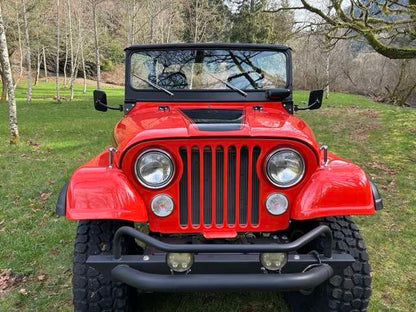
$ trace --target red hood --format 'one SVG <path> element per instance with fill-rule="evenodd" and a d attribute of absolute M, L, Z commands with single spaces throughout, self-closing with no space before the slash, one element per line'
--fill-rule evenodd
<path fill-rule="evenodd" d="M 122 154 L 125 149 L 136 143 L 152 139 L 167 138 L 208 137 L 270 137 L 294 139 L 303 141 L 317 150 L 319 149 L 311 129 L 303 120 L 286 112 L 279 103 L 255 103 L 249 104 L 234 103 L 208 104 L 200 103 L 196 104 L 188 103 L 153 103 L 155 102 L 137 104 L 132 111 L 119 121 L 114 130 L 114 136 L 118 143 L 118 149 Z M 242 115 L 239 126 L 224 130 L 219 128 L 210 130 L 202 129 L 198 123 L 184 113 L 187 109 L 202 110 L 202 116 L 204 113 L 203 109 L 227 110 L 241 110 Z M 261 106 L 262 110 L 255 110 L 253 106 Z"/>

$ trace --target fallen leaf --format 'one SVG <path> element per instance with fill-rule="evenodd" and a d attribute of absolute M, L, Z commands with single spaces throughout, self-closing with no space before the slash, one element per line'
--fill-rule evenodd
<path fill-rule="evenodd" d="M 38 143 L 30 140 L 28 141 L 27 142 L 28 145 L 33 147 L 35 149 L 33 150 L 38 150 L 41 145 L 41 143 Z"/>
<path fill-rule="evenodd" d="M 28 292 L 25 288 L 21 288 L 19 292 L 24 295 L 28 295 Z"/>
<path fill-rule="evenodd" d="M 2 269 L 0 272 L 0 292 L 2 292 L 13 285 L 16 281 L 16 279 L 12 274 L 11 269 Z"/>
<path fill-rule="evenodd" d="M 42 201 L 46 201 L 52 194 L 53 193 L 48 193 L 42 192 L 40 195 L 41 202 Z"/>
<path fill-rule="evenodd" d="M 37 276 L 37 280 L 39 281 L 43 281 L 46 280 L 47 276 L 46 274 L 41 274 Z"/>

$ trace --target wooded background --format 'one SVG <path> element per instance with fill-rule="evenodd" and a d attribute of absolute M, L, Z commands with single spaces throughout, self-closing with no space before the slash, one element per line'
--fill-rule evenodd
<path fill-rule="evenodd" d="M 71 89 L 71 100 L 74 78 L 95 79 L 99 88 L 101 81 L 123 85 L 124 79 L 123 72 L 124 48 L 135 43 L 200 42 L 218 41 L 227 42 L 285 43 L 293 48 L 294 74 L 294 87 L 298 89 L 326 88 L 328 94 L 330 90 L 368 95 L 377 100 L 403 106 L 416 104 L 416 0 L 410 0 L 351 0 L 347 1 L 263 0 L 10 0 L 1 2 L 15 85 L 22 79 L 28 80 L 28 103 L 30 99 L 32 81 L 35 86 L 40 79 L 54 79 L 63 85 L 57 84 L 55 98 L 60 101 L 59 88 L 63 86 Z M 4 76 L 2 100 L 7 98 Z M 56 73 L 63 77 L 58 80 Z"/>

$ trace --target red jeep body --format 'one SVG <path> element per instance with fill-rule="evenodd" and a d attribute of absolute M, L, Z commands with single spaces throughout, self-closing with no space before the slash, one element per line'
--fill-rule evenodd
<path fill-rule="evenodd" d="M 281 102 L 215 103 L 201 103 L 137 102 L 135 106 L 116 126 L 114 132 L 115 146 L 117 150 L 114 155 L 113 168 L 109 168 L 107 149 L 74 172 L 69 184 L 66 202 L 66 218 L 77 220 L 86 219 L 123 219 L 138 222 L 149 222 L 150 231 L 165 233 L 203 233 L 205 237 L 235 237 L 237 232 L 256 231 L 267 232 L 287 229 L 290 219 L 301 220 L 330 216 L 368 214 L 374 214 L 374 202 L 369 180 L 363 170 L 358 166 L 329 152 L 327 164 L 324 164 L 323 155 L 308 125 L 303 121 L 287 112 L 283 107 Z M 240 174 L 236 174 L 232 190 L 229 190 L 227 153 L 223 154 L 224 171 L 217 177 L 214 170 L 209 170 L 214 190 L 216 179 L 222 180 L 221 197 L 223 210 L 220 222 L 215 222 L 216 206 L 207 207 L 204 201 L 204 186 L 203 148 L 209 146 L 212 152 L 219 148 L 226 152 L 233 146 L 239 155 L 242 147 L 247 147 L 249 157 L 246 213 L 248 217 L 255 208 L 257 216 L 255 222 L 249 217 L 244 224 L 239 221 L 239 214 L 243 209 L 239 208 L 240 188 Z M 289 200 L 290 207 L 283 215 L 273 216 L 265 210 L 264 205 L 267 196 L 278 189 L 268 181 L 264 174 L 264 162 L 268 154 L 281 147 L 290 147 L 300 152 L 305 160 L 307 170 L 302 181 L 294 187 L 282 190 Z M 149 147 L 162 148 L 173 156 L 176 164 L 175 176 L 171 184 L 162 190 L 150 190 L 140 184 L 134 176 L 134 163 L 140 153 Z M 243 122 L 240 129 L 229 131 L 202 131 L 181 111 L 181 109 L 208 107 L 212 109 L 224 109 L 237 108 L 243 110 Z M 195 173 L 186 169 L 191 167 L 191 150 L 194 146 L 198 148 L 198 172 L 200 180 L 188 185 L 186 192 L 187 221 L 182 225 L 179 219 L 179 210 L 183 208 L 180 198 L 180 181 L 185 174 L 189 182 Z M 160 218 L 151 213 L 149 205 L 152 197 L 159 193 L 169 194 L 173 199 L 176 207 L 180 207 L 167 217 Z M 212 217 L 208 225 L 201 217 L 196 224 L 191 221 L 193 201 L 190 194 L 198 188 L 197 201 L 201 216 L 205 208 L 211 210 Z M 235 197 L 233 208 L 235 217 L 228 222 L 228 196 Z M 253 200 L 253 171 L 257 176 L 258 190 L 257 197 Z M 188 163 L 184 164 L 179 152 L 181 147 L 186 147 Z M 252 161 L 253 150 L 258 147 L 260 151 L 257 161 Z M 212 191 L 210 203 L 215 203 L 217 194 Z M 238 158 L 232 168 L 238 171 Z M 252 108 L 261 104 L 262 110 L 256 110 Z M 215 169 L 215 160 L 212 156 L 212 165 Z M 162 110 L 158 109 L 162 105 L 168 109 Z"/>
<path fill-rule="evenodd" d="M 116 235 L 115 246 L 122 235 L 131 235 L 163 252 L 190 252 L 196 257 L 211 251 L 218 256 L 231 252 L 252 253 L 282 251 L 294 251 L 322 234 L 328 233 L 323 227 L 304 234 L 297 243 L 285 242 L 290 245 L 261 243 L 255 247 L 223 242 L 243 234 L 260 235 L 264 233 L 287 233 L 291 223 L 333 216 L 370 215 L 381 203 L 376 187 L 360 167 L 327 151 L 326 147 L 319 146 L 309 126 L 293 113 L 298 107 L 292 103 L 291 59 L 290 49 L 284 46 L 266 45 L 210 44 L 178 44 L 164 45 L 134 46 L 126 49 L 126 96 L 124 108 L 125 115 L 115 126 L 112 146 L 76 170 L 61 193 L 56 212 L 71 220 L 118 219 L 148 224 L 150 236 L 133 229 L 122 228 Z M 236 85 L 220 90 L 159 90 L 158 86 L 140 89 L 132 85 L 132 56 L 141 51 L 208 51 L 219 48 L 233 50 L 278 51 L 286 56 L 286 85 L 266 90 L 234 90 Z M 325 261 L 334 269 L 319 278 L 308 277 L 312 283 L 297 280 L 297 284 L 286 276 L 282 283 L 265 281 L 257 275 L 254 283 L 248 276 L 234 280 L 228 274 L 214 283 L 204 279 L 213 271 L 203 272 L 202 264 L 194 269 L 184 282 L 182 274 L 170 286 L 166 279 L 161 282 L 157 277 L 143 277 L 143 272 L 158 273 L 167 269 L 166 263 L 161 263 L 164 269 L 154 270 L 128 259 L 124 261 L 125 267 L 116 266 L 121 251 L 116 249 L 114 261 L 109 258 L 91 258 L 89 263 L 105 273 L 104 267 L 116 279 L 136 287 L 149 290 L 198 289 L 274 289 L 287 290 L 313 288 L 339 270 L 351 263 L 351 255 L 329 255 Z M 156 189 L 143 185 L 136 176 L 135 168 L 137 159 L 147 150 L 162 150 L 170 156 L 174 167 L 172 179 L 166 186 Z M 271 154 L 281 149 L 295 150 L 304 161 L 304 174 L 294 186 L 280 187 L 271 182 L 266 173 L 266 163 Z M 159 194 L 170 196 L 174 206 L 172 213 L 166 216 L 157 216 L 151 209 L 151 201 Z M 289 205 L 283 214 L 274 215 L 266 209 L 266 200 L 273 193 L 284 194 Z M 169 236 L 182 237 L 202 237 L 204 244 L 170 244 L 163 239 Z M 290 267 L 293 260 L 290 256 L 286 265 L 288 274 L 308 274 L 300 272 L 314 261 L 308 258 L 303 267 Z M 258 259 L 250 273 L 262 271 Z M 150 259 L 159 253 L 148 252 Z M 210 244 L 218 238 L 222 244 Z M 195 264 L 207 261 L 195 258 Z M 201 271 L 205 277 L 191 273 Z M 144 81 L 152 79 L 137 77 Z"/>

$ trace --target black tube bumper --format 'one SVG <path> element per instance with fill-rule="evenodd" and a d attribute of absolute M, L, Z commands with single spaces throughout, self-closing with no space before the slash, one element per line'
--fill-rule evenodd
<path fill-rule="evenodd" d="M 313 268 L 306 272 L 286 274 L 198 274 L 176 275 L 168 275 L 150 274 L 133 269 L 126 265 L 118 265 L 112 271 L 112 275 L 115 279 L 123 282 L 133 287 L 149 291 L 163 291 L 167 292 L 176 291 L 195 291 L 218 290 L 276 290 L 285 291 L 314 288 L 329 278 L 333 275 L 333 270 L 327 263 Z"/>
<path fill-rule="evenodd" d="M 350 254 L 331 253 L 332 234 L 327 226 L 319 226 L 296 240 L 288 243 L 238 244 L 175 244 L 163 242 L 150 236 L 129 227 L 122 227 L 116 233 L 114 239 L 114 255 L 100 255 L 90 256 L 86 262 L 108 278 L 123 282 L 133 287 L 147 291 L 160 291 L 164 292 L 181 291 L 226 290 L 271 290 L 288 291 L 314 288 L 331 277 L 335 273 L 339 272 L 356 261 Z M 191 269 L 185 273 L 175 273 L 167 266 L 166 257 L 167 252 L 188 252 L 193 254 L 194 260 Z M 121 255 L 121 239 L 122 235 L 128 235 L 140 240 L 157 251 L 144 255 Z M 286 263 L 279 272 L 269 271 L 262 266 L 259 255 L 265 252 L 283 252 L 288 254 Z M 314 253 L 302 254 L 295 252 L 300 248 L 322 235 L 327 239 L 328 247 L 323 254 Z"/>

